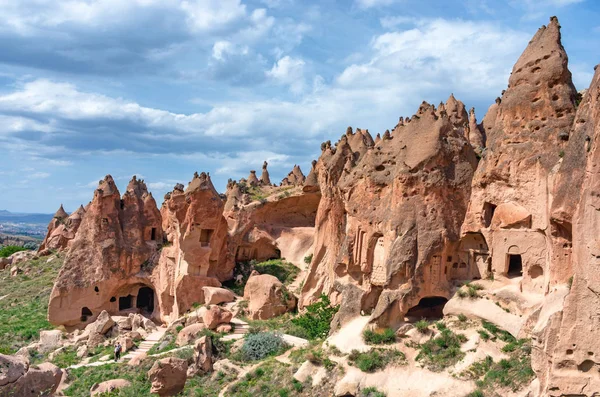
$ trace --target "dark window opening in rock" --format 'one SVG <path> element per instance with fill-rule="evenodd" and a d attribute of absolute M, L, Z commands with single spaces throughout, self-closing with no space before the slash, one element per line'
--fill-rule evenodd
<path fill-rule="evenodd" d="M 115 298 L 114 296 L 110 298 L 110 301 L 111 303 L 116 302 L 116 296 Z"/>
<path fill-rule="evenodd" d="M 508 277 L 518 277 L 522 276 L 522 260 L 521 255 L 517 254 L 508 254 L 508 263 L 509 261 L 508 269 L 507 273 Z"/>
<path fill-rule="evenodd" d="M 377 171 L 381 171 L 385 170 L 385 167 L 383 165 L 379 165 L 375 167 L 376 172 Z"/>
<path fill-rule="evenodd" d="M 152 241 L 156 241 L 156 228 L 152 228 L 151 231 L 151 239 Z"/>
<path fill-rule="evenodd" d="M 484 225 L 486 228 L 490 226 L 493 218 L 493 216 L 497 206 L 491 203 L 486 202 L 483 207 L 483 210 L 482 214 Z"/>
<path fill-rule="evenodd" d="M 467 263 L 461 262 L 459 267 L 462 269 L 466 269 L 467 265 L 465 264 Z"/>
<path fill-rule="evenodd" d="M 87 307 L 83 307 L 81 312 L 81 316 L 80 320 L 83 322 L 87 321 L 89 317 L 90 317 L 93 315 L 92 311 L 88 308 Z"/>
<path fill-rule="evenodd" d="M 124 200 L 120 200 L 120 209 L 124 209 L 125 204 Z"/>
<path fill-rule="evenodd" d="M 94 290 L 95 292 L 99 292 L 99 288 L 96 286 L 95 285 Z"/>
<path fill-rule="evenodd" d="M 443 318 L 443 309 L 448 300 L 443 297 L 425 297 L 420 300 L 418 305 L 411 308 L 406 314 L 408 321 L 417 321 L 422 319 L 433 320 L 438 320 Z"/>
<path fill-rule="evenodd" d="M 140 309 L 144 312 L 151 313 L 154 311 L 154 292 L 151 288 L 147 287 L 143 287 L 139 289 L 137 298 L 136 307 Z"/>
<path fill-rule="evenodd" d="M 212 236 L 213 230 L 209 229 L 202 229 L 200 233 L 200 243 L 201 247 L 208 247 L 210 243 L 210 240 Z"/>
<path fill-rule="evenodd" d="M 586 360 L 577 366 L 579 367 L 577 367 L 579 371 L 584 372 L 588 372 L 594 367 L 595 363 L 594 361 L 590 360 Z"/>
<path fill-rule="evenodd" d="M 454 268 L 452 269 L 457 269 L 458 267 L 458 263 L 453 263 L 452 267 Z"/>
<path fill-rule="evenodd" d="M 568 241 L 572 241 L 572 227 L 571 223 L 567 222 L 560 222 L 554 219 L 552 219 L 550 223 L 551 225 L 551 235 L 554 237 L 559 237 L 564 239 Z"/>
<path fill-rule="evenodd" d="M 535 279 L 539 277 L 543 276 L 544 272 L 541 266 L 537 265 L 532 265 L 534 266 L 531 266 L 528 272 L 528 273 L 531 278 L 531 279 Z"/>
<path fill-rule="evenodd" d="M 119 297 L 119 310 L 126 310 L 132 308 L 132 295 L 130 295 L 123 297 Z"/>
<path fill-rule="evenodd" d="M 447 256 L 447 262 L 451 262 L 453 258 L 452 256 Z"/>

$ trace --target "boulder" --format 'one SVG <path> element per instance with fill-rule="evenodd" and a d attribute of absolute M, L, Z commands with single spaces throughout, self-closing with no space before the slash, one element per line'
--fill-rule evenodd
<path fill-rule="evenodd" d="M 223 303 L 233 302 L 235 299 L 235 295 L 230 291 L 226 289 L 217 287 L 203 287 L 204 296 L 206 305 L 217 305 Z"/>
<path fill-rule="evenodd" d="M 63 373 L 61 369 L 50 363 L 44 363 L 34 366 L 30 366 L 26 358 L 10 356 L 0 354 L 0 366 L 2 369 L 0 372 L 0 395 L 5 396 L 52 396 L 60 383 Z"/>
<path fill-rule="evenodd" d="M 135 355 L 133 355 L 135 356 L 128 361 L 128 365 L 133 366 L 139 366 L 142 361 L 148 357 L 147 353 L 140 353 Z"/>
<path fill-rule="evenodd" d="M 265 320 L 283 314 L 295 307 L 296 301 L 295 297 L 290 293 L 277 278 L 271 275 L 266 274 L 262 275 L 252 275 L 248 280 L 244 290 L 244 299 L 249 300 L 248 308 L 250 318 Z"/>
<path fill-rule="evenodd" d="M 39 346 L 40 344 L 39 350 L 43 353 L 48 352 L 57 348 L 61 346 L 63 342 L 63 333 L 59 330 L 45 330 L 40 332 L 40 339 Z"/>
<path fill-rule="evenodd" d="M 229 333 L 231 332 L 233 328 L 231 324 L 221 324 L 217 326 L 216 331 L 219 333 Z"/>
<path fill-rule="evenodd" d="M 114 379 L 98 383 L 93 385 L 90 390 L 90 397 L 92 397 L 104 393 L 108 393 L 131 386 L 130 382 L 124 379 Z"/>
<path fill-rule="evenodd" d="M 204 324 L 197 323 L 185 327 L 180 331 L 177 336 L 176 343 L 178 346 L 182 346 L 187 345 L 194 341 L 198 336 L 206 327 Z"/>
<path fill-rule="evenodd" d="M 130 316 L 112 316 L 111 318 L 116 324 L 120 330 L 132 330 L 132 320 Z"/>
<path fill-rule="evenodd" d="M 5 268 L 11 264 L 8 258 L 6 258 L 2 257 L 1 259 L 0 257 L 0 270 L 4 270 Z"/>
<path fill-rule="evenodd" d="M 91 334 L 98 333 L 103 335 L 107 333 L 115 324 L 115 322 L 112 318 L 107 311 L 103 310 L 99 315 L 96 320 L 92 323 L 87 325 L 86 328 Z"/>
<path fill-rule="evenodd" d="M 91 333 L 88 338 L 87 342 L 87 346 L 89 349 L 93 349 L 100 345 L 104 343 L 106 339 L 102 334 L 98 333 Z"/>
<path fill-rule="evenodd" d="M 130 350 L 134 347 L 133 339 L 130 337 L 126 336 L 122 336 L 118 338 L 117 339 L 116 343 L 117 342 L 121 344 L 122 348 L 122 353 L 124 353 Z"/>
<path fill-rule="evenodd" d="M 76 354 L 76 356 L 81 359 L 82 358 L 88 355 L 88 348 L 86 345 L 82 345 L 77 349 Z"/>
<path fill-rule="evenodd" d="M 8 257 L 9 260 L 12 265 L 17 265 L 26 261 L 32 259 L 37 255 L 34 251 L 26 250 L 24 251 L 20 251 L 15 253 Z"/>
<path fill-rule="evenodd" d="M 16 265 L 11 267 L 10 272 L 11 277 L 15 277 L 16 276 L 23 271 L 18 267 Z"/>
<path fill-rule="evenodd" d="M 188 366 L 187 361 L 179 358 L 170 357 L 156 361 L 148 372 L 148 377 L 152 385 L 151 390 L 152 393 L 157 393 L 160 397 L 169 396 L 174 396 L 183 390 L 187 379 L 187 372 Z"/>
<path fill-rule="evenodd" d="M 195 374 L 199 372 L 204 373 L 208 373 L 213 371 L 212 341 L 209 336 L 204 336 L 197 340 L 194 346 L 194 364 L 190 369 L 192 374 Z M 189 376 L 190 371 L 188 371 Z"/>
<path fill-rule="evenodd" d="M 234 315 L 228 310 L 217 306 L 212 306 L 203 314 L 203 321 L 206 328 L 213 330 L 217 328 L 220 324 L 229 323 Z"/>

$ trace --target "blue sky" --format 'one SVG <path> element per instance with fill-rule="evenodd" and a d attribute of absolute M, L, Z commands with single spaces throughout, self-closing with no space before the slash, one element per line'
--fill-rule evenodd
<path fill-rule="evenodd" d="M 321 141 L 338 139 L 348 126 L 367 128 L 373 135 L 395 125 L 398 117 L 412 115 L 423 100 L 437 104 L 452 93 L 469 107 L 474 106 L 478 119 L 506 86 L 510 70 L 534 33 L 554 15 L 558 16 L 577 89 L 587 88 L 600 57 L 600 3 L 595 0 L 471 0 L 461 1 L 357 0 L 338 1 L 272 0 L 18 0 L 0 0 L 0 209 L 31 212 L 54 212 L 61 202 L 69 212 L 90 200 L 99 179 L 111 173 L 122 190 L 134 173 L 145 179 L 160 206 L 162 196 L 178 182 L 187 183 L 195 171 L 209 171 L 218 190 L 224 191 L 227 179 L 247 177 L 249 169 L 260 170 L 263 160 L 268 160 L 272 180 L 280 181 L 297 162 L 307 174 L 311 160 L 319 157 Z"/>

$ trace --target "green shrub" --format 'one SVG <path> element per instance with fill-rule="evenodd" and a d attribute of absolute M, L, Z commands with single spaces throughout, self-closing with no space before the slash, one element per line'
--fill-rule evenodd
<path fill-rule="evenodd" d="M 304 257 L 304 263 L 309 264 L 312 262 L 313 254 L 311 254 L 309 255 Z"/>
<path fill-rule="evenodd" d="M 0 257 L 4 258 L 8 257 L 17 252 L 24 251 L 28 249 L 24 247 L 11 245 L 0 248 Z"/>
<path fill-rule="evenodd" d="M 423 344 L 419 345 L 420 351 L 416 358 L 419 361 L 423 361 L 430 370 L 438 372 L 454 364 L 464 357 L 465 353 L 461 352 L 460 347 L 467 339 L 464 335 L 453 333 L 449 328 L 442 330 L 439 336 L 429 340 Z"/>
<path fill-rule="evenodd" d="M 362 372 L 374 372 L 378 370 L 383 369 L 390 363 L 400 363 L 405 361 L 405 354 L 396 349 L 372 349 L 366 352 L 360 352 L 356 350 L 353 350 L 348 357 L 349 362 L 358 367 Z"/>
<path fill-rule="evenodd" d="M 287 348 L 286 344 L 281 337 L 281 336 L 272 332 L 260 332 L 253 334 L 248 334 L 246 337 L 241 349 L 241 353 L 244 360 L 251 361 L 261 360 L 265 358 L 279 354 Z"/>
<path fill-rule="evenodd" d="M 306 307 L 306 312 L 291 320 L 291 323 L 305 330 L 308 339 L 313 339 L 326 337 L 328 335 L 330 328 L 330 324 L 335 313 L 337 313 L 339 306 L 331 306 L 331 303 L 329 299 L 326 295 L 322 294 L 319 301 Z"/>
<path fill-rule="evenodd" d="M 489 333 L 484 330 L 480 330 L 476 331 L 478 332 L 481 338 L 485 341 L 489 340 L 491 337 Z"/>
<path fill-rule="evenodd" d="M 370 330 L 365 330 L 363 333 L 363 338 L 367 344 L 373 344 L 371 345 L 382 344 L 392 344 L 396 342 L 396 338 L 395 331 L 390 328 L 386 328 L 381 332 L 377 332 Z"/>
<path fill-rule="evenodd" d="M 461 322 L 466 322 L 468 318 L 467 317 L 467 316 L 461 313 L 461 314 L 458 315 L 458 320 Z"/>
<path fill-rule="evenodd" d="M 420 333 L 427 333 L 427 332 L 429 328 L 429 323 L 427 320 L 423 319 L 418 321 L 414 324 L 417 329 Z"/>
<path fill-rule="evenodd" d="M 479 389 L 478 389 L 468 394 L 468 396 L 466 397 L 484 397 L 484 392 Z"/>
<path fill-rule="evenodd" d="M 386 397 L 385 393 L 381 392 L 374 387 L 367 387 L 369 388 L 362 389 L 361 392 L 360 397 Z"/>
<path fill-rule="evenodd" d="M 458 297 L 462 299 L 467 297 L 468 295 L 468 293 L 462 289 L 459 289 L 456 294 L 457 294 Z"/>

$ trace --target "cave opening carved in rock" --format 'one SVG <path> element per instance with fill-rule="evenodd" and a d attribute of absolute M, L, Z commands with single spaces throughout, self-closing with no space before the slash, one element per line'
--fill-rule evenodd
<path fill-rule="evenodd" d="M 520 254 L 507 254 L 507 260 L 508 264 L 507 275 L 509 278 L 520 277 L 523 275 L 523 269 L 522 258 Z"/>
<path fill-rule="evenodd" d="M 154 310 L 154 291 L 149 287 L 141 287 L 138 292 L 136 303 L 136 307 L 144 314 L 151 314 Z"/>
<path fill-rule="evenodd" d="M 448 300 L 444 297 L 436 296 L 431 297 L 425 297 L 421 299 L 417 305 L 408 310 L 405 316 L 408 321 L 417 321 L 422 319 L 433 320 L 438 320 L 443 318 L 443 309 Z"/>

